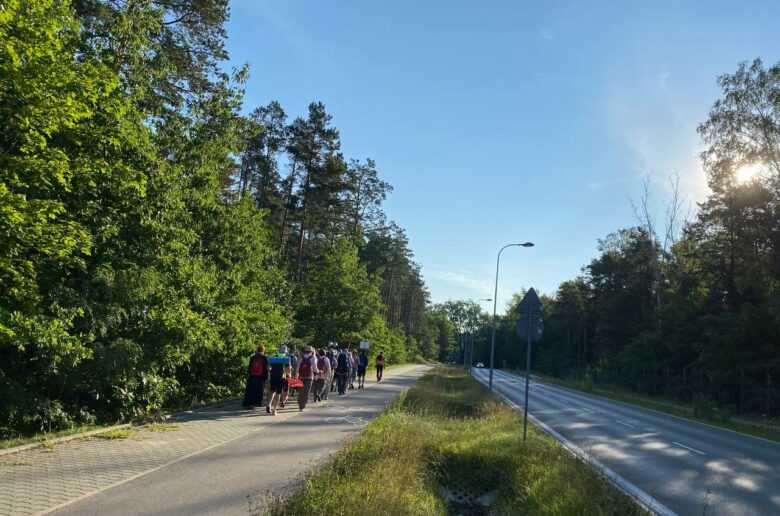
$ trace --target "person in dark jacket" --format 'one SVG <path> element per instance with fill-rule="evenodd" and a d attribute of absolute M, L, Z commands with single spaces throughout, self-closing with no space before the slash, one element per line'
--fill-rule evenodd
<path fill-rule="evenodd" d="M 358 359 L 357 378 L 358 376 L 358 388 L 360 389 L 364 388 L 365 377 L 368 364 L 368 358 L 366 349 L 361 349 Z"/>
<path fill-rule="evenodd" d="M 347 388 L 349 379 L 351 375 L 351 358 L 344 348 L 337 357 L 337 364 L 335 372 L 338 378 L 338 395 L 345 395 Z"/>
<path fill-rule="evenodd" d="M 246 408 L 258 407 L 263 405 L 263 397 L 265 384 L 268 378 L 269 367 L 267 358 L 265 355 L 265 345 L 259 345 L 257 353 L 250 358 L 247 374 L 248 375 L 245 393 L 242 406 Z"/>

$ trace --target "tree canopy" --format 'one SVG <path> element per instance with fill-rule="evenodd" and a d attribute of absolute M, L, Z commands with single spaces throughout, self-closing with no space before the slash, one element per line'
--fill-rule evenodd
<path fill-rule="evenodd" d="M 126 2 L 110 0 L 9 0 L 0 12 L 0 287 L 0 436 L 59 429 L 78 424 L 125 419 L 160 409 L 228 396 L 240 390 L 247 358 L 260 342 L 274 348 L 285 341 L 321 346 L 332 340 L 354 345 L 365 338 L 386 351 L 392 364 L 425 352 L 435 356 L 437 348 L 417 345 L 430 334 L 426 313 L 427 292 L 402 231 L 386 219 L 380 205 L 392 187 L 381 179 L 374 160 L 347 160 L 340 152 L 340 135 L 323 103 L 311 102 L 307 115 L 290 120 L 278 101 L 245 110 L 242 88 L 248 69 L 224 70 L 227 0 Z M 389 253 L 371 252 L 379 238 L 389 239 Z"/>

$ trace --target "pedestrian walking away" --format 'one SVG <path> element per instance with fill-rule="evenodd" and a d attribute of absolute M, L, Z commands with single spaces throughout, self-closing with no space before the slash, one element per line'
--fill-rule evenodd
<path fill-rule="evenodd" d="M 286 346 L 280 346 L 278 354 L 268 359 L 270 367 L 269 398 L 268 404 L 266 408 L 266 412 L 277 416 L 277 409 L 284 395 L 285 390 L 288 390 L 287 378 L 289 377 L 290 363 L 290 359 L 286 354 Z"/>
<path fill-rule="evenodd" d="M 247 374 L 247 381 L 244 398 L 242 404 L 243 408 L 249 408 L 258 407 L 263 405 L 263 397 L 265 385 L 268 377 L 268 360 L 265 354 L 265 345 L 258 345 L 257 352 L 250 359 Z"/>
<path fill-rule="evenodd" d="M 309 396 L 314 378 L 319 372 L 313 350 L 312 346 L 307 346 L 304 350 L 303 355 L 299 361 L 297 374 L 298 378 L 302 382 L 302 386 L 298 392 L 297 398 L 299 410 L 303 411 L 308 401 Z"/>
<path fill-rule="evenodd" d="M 346 350 L 341 350 L 337 358 L 336 374 L 338 385 L 338 395 L 345 395 L 350 373 L 350 369 L 351 361 Z"/>
<path fill-rule="evenodd" d="M 290 364 L 292 375 L 297 378 L 297 372 L 298 368 L 299 356 L 298 352 L 293 350 L 289 351 L 290 360 Z"/>
<path fill-rule="evenodd" d="M 337 376 L 335 373 L 337 364 L 336 355 L 332 346 L 336 343 L 329 343 L 329 347 L 326 355 L 330 361 L 331 367 L 331 372 L 330 391 L 332 392 L 336 390 Z"/>
<path fill-rule="evenodd" d="M 383 372 L 385 365 L 385 359 L 384 352 L 380 351 L 379 355 L 376 357 L 375 364 L 376 369 L 377 381 L 381 381 L 382 379 Z"/>
<path fill-rule="evenodd" d="M 324 348 L 319 350 L 317 357 L 317 366 L 318 372 L 315 377 L 312 388 L 312 391 L 314 402 L 318 402 L 322 401 L 322 394 L 328 377 L 326 374 L 327 363 L 329 366 L 329 362 L 325 356 L 325 351 Z"/>
<path fill-rule="evenodd" d="M 361 349 L 358 359 L 357 375 L 358 381 L 358 388 L 360 389 L 364 388 L 365 377 L 368 364 L 368 358 L 367 353 L 365 349 Z"/>
<path fill-rule="evenodd" d="M 333 370 L 329 359 L 326 354 L 326 350 L 324 348 L 320 350 L 320 358 L 322 361 L 322 367 L 318 360 L 318 367 L 320 367 L 323 380 L 321 385 L 321 389 L 319 394 L 321 400 L 327 400 L 330 391 L 330 387 L 333 376 Z"/>
<path fill-rule="evenodd" d="M 290 378 L 297 378 L 298 358 L 293 350 L 286 346 L 283 347 L 287 347 L 287 356 L 290 360 L 290 364 L 287 370 L 287 379 L 284 383 L 284 389 L 282 389 L 282 398 L 279 402 L 279 407 L 282 408 L 287 404 L 287 400 L 290 396 Z"/>
<path fill-rule="evenodd" d="M 350 366 L 351 366 L 350 373 L 349 389 L 354 391 L 354 382 L 357 378 L 357 370 L 358 364 L 357 355 L 356 351 L 353 350 L 349 352 Z"/>

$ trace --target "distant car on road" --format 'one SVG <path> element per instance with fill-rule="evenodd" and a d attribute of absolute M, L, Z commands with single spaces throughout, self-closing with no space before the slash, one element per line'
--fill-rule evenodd
<path fill-rule="evenodd" d="M 476 365 L 477 368 L 484 368 L 484 364 L 482 362 L 478 362 Z"/>

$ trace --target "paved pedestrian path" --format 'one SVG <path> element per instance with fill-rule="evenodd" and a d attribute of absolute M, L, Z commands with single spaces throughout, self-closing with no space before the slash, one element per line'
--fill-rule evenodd
<path fill-rule="evenodd" d="M 83 514 L 227 514 L 244 513 L 268 489 L 282 494 L 294 488 L 308 468 L 321 462 L 344 445 L 344 437 L 359 430 L 384 409 L 385 404 L 417 379 L 425 370 L 425 366 L 408 366 L 387 371 L 382 382 L 367 381 L 367 389 L 350 391 L 345 397 L 332 396 L 330 401 L 320 404 L 309 404 L 302 414 L 294 402 L 276 416 L 267 415 L 263 409 L 245 411 L 236 404 L 175 415 L 164 431 L 156 427 L 139 427 L 126 439 L 104 439 L 96 436 L 60 443 L 52 449 L 36 448 L 0 457 L 0 515 L 40 514 L 60 509 L 62 513 Z"/>

